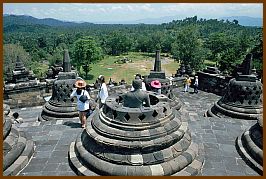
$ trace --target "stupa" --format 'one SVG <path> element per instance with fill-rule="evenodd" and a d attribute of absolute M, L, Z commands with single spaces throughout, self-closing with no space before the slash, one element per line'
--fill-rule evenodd
<path fill-rule="evenodd" d="M 69 55 L 67 50 L 64 51 L 63 68 L 63 72 L 59 72 L 58 77 L 54 82 L 53 84 L 52 91 L 52 97 L 45 104 L 42 112 L 38 119 L 39 121 L 58 120 L 71 119 L 75 117 L 78 117 L 78 112 L 76 108 L 76 99 L 72 98 L 71 100 L 70 95 L 72 93 L 77 76 L 76 72 L 71 70 L 70 60 Z"/>
<path fill-rule="evenodd" d="M 150 102 L 150 107 L 128 105 L 134 96 L 141 101 L 148 98 L 139 96 L 137 92 L 129 92 L 129 98 L 123 99 L 123 94 L 115 94 L 108 97 L 105 106 L 99 110 L 95 110 L 88 120 L 89 121 L 85 129 L 78 136 L 75 142 L 71 142 L 69 153 L 69 161 L 72 168 L 78 175 L 104 175 L 137 176 L 188 175 L 197 175 L 202 166 L 203 160 L 198 154 L 198 145 L 191 140 L 191 136 L 187 122 L 182 122 L 179 115 L 174 110 L 169 103 L 169 98 L 164 95 L 157 95 L 155 92 L 144 92 L 149 96 Z"/>
<path fill-rule="evenodd" d="M 247 164 L 261 175 L 263 175 L 263 119 L 262 117 L 258 119 L 257 123 L 247 130 L 240 136 L 237 138 L 236 142 L 236 146 L 237 150 Z"/>
<path fill-rule="evenodd" d="M 10 118 L 7 114 L 9 113 L 10 108 L 6 105 L 5 104 L 3 115 L 3 176 L 12 176 L 16 175 L 26 166 L 34 152 L 34 145 L 33 141 L 27 138 L 26 137 L 24 132 L 18 130 L 12 123 Z"/>
<path fill-rule="evenodd" d="M 161 85 L 161 93 L 167 96 L 171 100 L 171 104 L 173 108 L 174 106 L 177 110 L 181 108 L 181 103 L 180 103 L 178 98 L 172 93 L 172 87 L 169 79 L 167 78 L 166 77 L 165 72 L 161 70 L 161 63 L 160 56 L 160 52 L 158 49 L 156 52 L 154 67 L 154 69 L 150 71 L 150 75 L 147 76 L 147 78 L 144 78 L 144 82 L 148 91 L 152 90 L 151 89 L 150 83 L 155 80 L 156 80 L 160 81 Z"/>
<path fill-rule="evenodd" d="M 251 67 L 250 63 L 252 62 L 252 56 L 253 55 L 249 54 L 244 61 L 242 66 L 245 67 L 238 74 L 237 76 L 229 81 L 225 95 L 217 102 L 214 105 L 211 109 L 206 112 L 206 116 L 216 117 L 229 116 L 235 118 L 247 119 L 251 120 L 255 120 L 262 115 L 263 110 L 262 99 L 262 95 L 263 87 L 261 82 L 257 80 L 256 76 L 251 74 Z"/>

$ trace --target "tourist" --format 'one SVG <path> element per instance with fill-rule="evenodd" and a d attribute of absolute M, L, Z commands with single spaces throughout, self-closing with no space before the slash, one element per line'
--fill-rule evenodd
<path fill-rule="evenodd" d="M 156 94 L 161 94 L 161 84 L 159 80 L 155 80 L 151 82 L 151 89 L 152 91 L 158 93 Z"/>
<path fill-rule="evenodd" d="M 194 93 L 198 93 L 198 76 L 195 76 L 194 87 Z"/>
<path fill-rule="evenodd" d="M 107 87 L 105 81 L 105 77 L 102 75 L 99 76 L 100 88 L 99 93 L 98 93 L 96 101 L 97 100 L 99 99 L 99 109 L 104 105 L 106 100 L 108 96 L 108 92 Z"/>
<path fill-rule="evenodd" d="M 142 85 L 140 90 L 147 91 L 146 88 L 146 86 L 144 82 L 143 82 L 140 74 L 136 74 L 135 76 L 135 80 L 139 80 L 138 79 L 142 81 Z M 131 91 L 134 91 L 134 88 L 132 84 Z"/>
<path fill-rule="evenodd" d="M 19 114 L 17 112 L 13 113 L 12 117 L 13 115 L 12 123 L 14 124 L 19 123 L 23 123 L 23 120 L 20 116 L 19 118 Z"/>
<path fill-rule="evenodd" d="M 184 92 L 188 92 L 189 91 L 189 87 L 191 83 L 191 80 L 189 76 L 187 75 L 184 83 L 185 87 Z"/>
<path fill-rule="evenodd" d="M 70 98 L 76 97 L 77 99 L 77 109 L 79 112 L 79 118 L 83 129 L 84 127 L 85 129 L 86 123 L 87 113 L 90 107 L 89 106 L 89 102 L 90 96 L 86 89 L 85 90 L 86 84 L 87 83 L 83 80 L 77 80 L 75 84 L 75 87 L 73 91 L 70 96 Z M 83 102 L 81 98 L 83 95 L 87 97 L 87 100 Z"/>
<path fill-rule="evenodd" d="M 141 90 L 141 86 L 142 86 L 141 82 L 143 82 L 139 79 L 135 80 L 134 81 L 133 79 L 132 84 L 134 88 L 134 91 L 130 91 L 123 95 L 122 96 L 123 102 L 123 106 L 133 108 L 140 108 L 144 106 L 146 107 L 150 107 L 150 100 L 149 96 L 146 91 Z"/>

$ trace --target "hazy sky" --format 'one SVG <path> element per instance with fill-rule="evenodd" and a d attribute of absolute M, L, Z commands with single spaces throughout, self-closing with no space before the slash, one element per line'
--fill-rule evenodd
<path fill-rule="evenodd" d="M 188 3 L 4 3 L 3 6 L 4 14 L 28 15 L 39 18 L 53 18 L 61 20 L 70 21 L 104 22 L 125 21 L 131 21 L 149 18 L 156 18 L 168 16 L 175 16 L 181 19 L 196 15 L 200 18 L 207 18 L 205 19 L 233 16 L 238 16 L 263 17 L 263 3 Z"/>

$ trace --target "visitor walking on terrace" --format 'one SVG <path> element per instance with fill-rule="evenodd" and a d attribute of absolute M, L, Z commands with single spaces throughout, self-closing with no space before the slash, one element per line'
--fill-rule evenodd
<path fill-rule="evenodd" d="M 76 97 L 77 99 L 77 109 L 79 112 L 79 118 L 83 129 L 86 125 L 86 115 L 90 107 L 89 104 L 90 96 L 86 89 L 85 90 L 86 84 L 87 83 L 83 80 L 77 80 L 75 84 L 75 87 L 73 91 L 70 96 L 70 98 Z"/>
<path fill-rule="evenodd" d="M 199 85 L 198 80 L 198 76 L 195 76 L 194 89 L 194 93 L 198 93 L 198 83 Z"/>
<path fill-rule="evenodd" d="M 191 80 L 189 76 L 187 74 L 185 81 L 184 80 L 185 86 L 184 92 L 188 92 L 189 91 L 189 87 L 191 83 Z"/>
<path fill-rule="evenodd" d="M 104 105 L 106 100 L 108 96 L 108 92 L 107 87 L 105 81 L 105 77 L 102 75 L 99 76 L 100 87 L 99 94 L 98 92 L 97 99 L 95 100 L 99 100 L 99 109 Z"/>

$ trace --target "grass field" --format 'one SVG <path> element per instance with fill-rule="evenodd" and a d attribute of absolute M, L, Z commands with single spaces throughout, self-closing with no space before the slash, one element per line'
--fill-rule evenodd
<path fill-rule="evenodd" d="M 94 64 L 91 64 L 92 69 L 89 73 L 90 79 L 85 81 L 87 81 L 87 83 L 94 83 L 96 79 L 99 75 L 103 75 L 106 77 L 106 81 L 107 83 L 111 77 L 114 81 L 118 82 L 122 80 L 120 79 L 125 79 L 126 82 L 129 83 L 133 80 L 136 73 L 140 73 L 142 75 L 148 75 L 153 68 L 154 64 L 155 54 L 141 53 L 131 52 L 127 55 L 113 56 L 107 56 L 102 60 L 101 61 Z M 161 56 L 162 70 L 165 71 L 166 75 L 169 76 L 175 73 L 176 73 L 176 71 L 179 67 L 178 63 L 174 62 L 174 60 L 168 57 L 165 57 Z M 124 63 L 122 64 L 114 63 L 116 60 L 123 59 L 123 57 L 127 57 L 130 60 L 132 60 L 132 62 Z"/>

